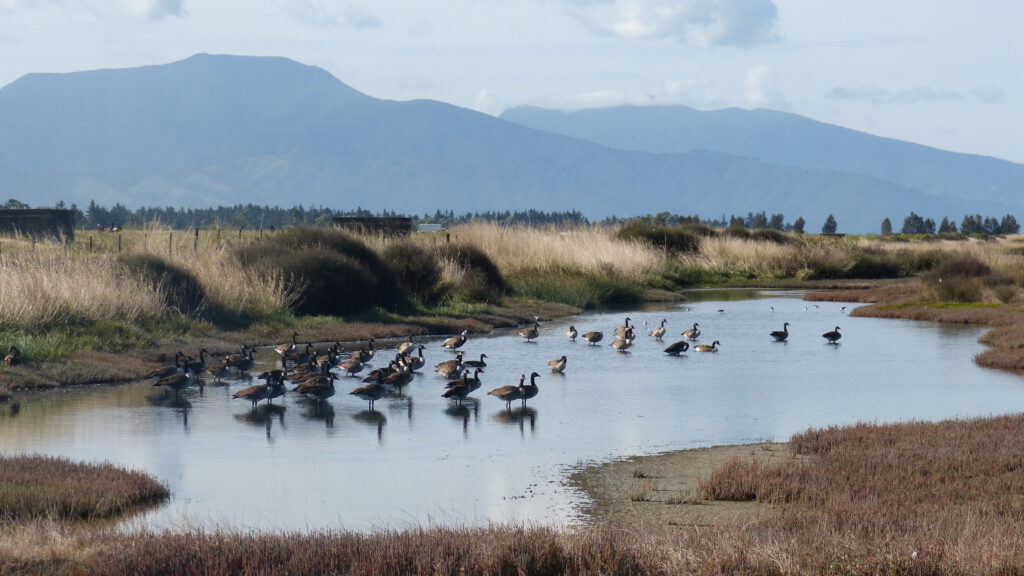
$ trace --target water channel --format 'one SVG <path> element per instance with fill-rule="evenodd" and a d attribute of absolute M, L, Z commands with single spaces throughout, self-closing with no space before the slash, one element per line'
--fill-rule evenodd
<path fill-rule="evenodd" d="M 399 397 L 380 399 L 373 410 L 348 392 L 362 383 L 356 378 L 339 378 L 337 394 L 321 405 L 288 394 L 272 410 L 232 398 L 232 393 L 254 382 L 228 378 L 225 384 L 185 389 L 179 401 L 168 401 L 148 382 L 24 397 L 19 414 L 0 411 L 0 452 L 63 455 L 75 460 L 113 462 L 150 472 L 172 487 L 171 502 L 130 520 L 128 525 L 158 528 L 218 527 L 245 530 L 355 529 L 485 525 L 491 522 L 541 523 L 564 527 L 575 522 L 583 496 L 563 484 L 567 471 L 582 464 L 631 455 L 724 444 L 786 440 L 791 434 L 813 426 L 973 417 L 1017 412 L 1024 404 L 1024 381 L 1011 374 L 979 368 L 971 359 L 981 350 L 979 328 L 929 323 L 849 317 L 854 305 L 804 302 L 797 293 L 695 292 L 686 303 L 654 309 L 584 315 L 544 322 L 537 340 L 529 343 L 513 333 L 471 337 L 464 347 L 467 359 L 488 355 L 482 386 L 462 408 L 441 397 L 445 383 L 432 366 L 453 356 L 439 345 L 443 338 L 423 339 L 428 364 Z M 485 392 L 538 371 L 539 395 L 511 411 Z M 702 344 L 720 340 L 720 352 L 667 356 L 662 350 L 695 322 L 700 323 Z M 637 326 L 637 340 L 626 354 L 608 347 L 612 332 L 628 315 Z M 599 347 L 567 340 L 568 326 L 606 333 Z M 569 362 L 564 375 L 551 374 L 546 362 L 565 354 Z M 829 345 L 820 335 L 840 325 L 843 336 L 838 345 Z M 254 374 L 273 365 L 275 353 L 262 350 Z M 669 332 L 657 343 L 647 333 L 664 319 Z M 782 328 L 789 321 L 790 341 L 774 342 L 768 333 Z M 374 365 L 386 364 L 394 351 L 379 348 Z"/>

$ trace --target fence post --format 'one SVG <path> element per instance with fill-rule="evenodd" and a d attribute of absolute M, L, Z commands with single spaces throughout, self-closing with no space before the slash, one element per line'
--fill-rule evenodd
<path fill-rule="evenodd" d="M 238 239 L 240 243 L 242 239 L 242 232 L 244 227 L 239 227 L 238 234 Z"/>
<path fill-rule="evenodd" d="M 196 228 L 195 226 L 194 247 L 194 254 L 197 254 L 198 252 L 199 234 L 199 230 L 198 225 Z"/>
<path fill-rule="evenodd" d="M 172 258 L 172 244 L 173 232 L 169 232 L 168 237 L 168 258 Z"/>
<path fill-rule="evenodd" d="M 88 248 L 88 250 L 91 252 L 93 249 L 93 237 L 91 234 L 89 237 Z"/>
<path fill-rule="evenodd" d="M 118 253 L 120 254 L 122 251 L 122 236 L 120 232 L 118 234 Z"/>

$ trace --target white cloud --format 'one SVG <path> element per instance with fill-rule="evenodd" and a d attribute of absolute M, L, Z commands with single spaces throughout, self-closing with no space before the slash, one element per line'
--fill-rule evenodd
<path fill-rule="evenodd" d="M 751 66 L 746 70 L 744 82 L 744 100 L 748 106 L 756 108 L 769 108 L 777 110 L 787 111 L 791 108 L 782 90 L 777 77 L 771 69 L 763 65 Z"/>
<path fill-rule="evenodd" d="M 296 21 L 302 23 L 322 27 L 332 27 L 337 25 L 339 21 L 338 18 L 322 0 L 279 0 L 278 5 L 283 10 Z"/>
<path fill-rule="evenodd" d="M 840 85 L 832 88 L 825 93 L 824 98 L 835 100 L 866 101 L 877 104 L 913 104 L 925 102 L 948 101 L 955 101 L 963 99 L 961 94 L 952 90 L 922 86 L 896 92 L 876 87 L 849 85 Z"/>
<path fill-rule="evenodd" d="M 351 6 L 346 9 L 344 14 L 346 22 L 355 29 L 360 30 L 375 29 L 381 27 L 381 21 L 375 14 L 359 6 Z"/>
<path fill-rule="evenodd" d="M 972 94 L 978 99 L 984 103 L 989 104 L 993 104 L 1002 100 L 1005 95 L 1004 90 L 998 87 L 992 86 L 982 86 L 972 90 Z"/>
<path fill-rule="evenodd" d="M 574 15 L 596 31 L 626 39 L 649 39 L 672 38 L 699 47 L 726 45 L 748 46 L 773 41 L 777 38 L 776 32 L 777 10 L 773 0 L 559 0 Z"/>
<path fill-rule="evenodd" d="M 129 16 L 153 20 L 162 20 L 172 16 L 181 17 L 184 12 L 184 0 L 121 0 L 125 10 Z"/>

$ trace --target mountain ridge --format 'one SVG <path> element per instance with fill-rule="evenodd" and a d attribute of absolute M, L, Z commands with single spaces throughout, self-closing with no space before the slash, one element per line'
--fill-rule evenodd
<path fill-rule="evenodd" d="M 882 219 L 935 210 L 949 214 L 1005 212 L 1003 202 L 943 197 L 874 177 L 827 169 L 796 168 L 733 154 L 702 150 L 673 153 L 622 150 L 431 100 L 392 101 L 365 95 L 321 69 L 283 58 L 199 54 L 178 62 L 134 68 L 54 74 L 29 74 L 0 89 L 0 185 L 13 197 L 31 198 L 34 204 L 65 203 L 138 206 L 210 206 L 249 203 L 272 205 L 315 205 L 420 214 L 451 210 L 460 213 L 505 210 L 579 210 L 590 218 L 667 212 L 708 217 L 763 211 L 807 219 L 809 231 L 834 212 L 842 231 L 875 231 Z"/>

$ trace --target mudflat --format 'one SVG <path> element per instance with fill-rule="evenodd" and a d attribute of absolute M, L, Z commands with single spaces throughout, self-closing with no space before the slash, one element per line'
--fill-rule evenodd
<path fill-rule="evenodd" d="M 776 506 L 754 502 L 709 501 L 701 499 L 698 483 L 723 464 L 734 459 L 778 462 L 795 458 L 785 443 L 765 443 L 717 446 L 626 458 L 585 467 L 570 475 L 569 483 L 584 492 L 591 501 L 582 511 L 586 523 L 605 523 L 625 530 L 652 533 L 697 527 L 749 522 L 767 518 L 778 510 Z"/>

